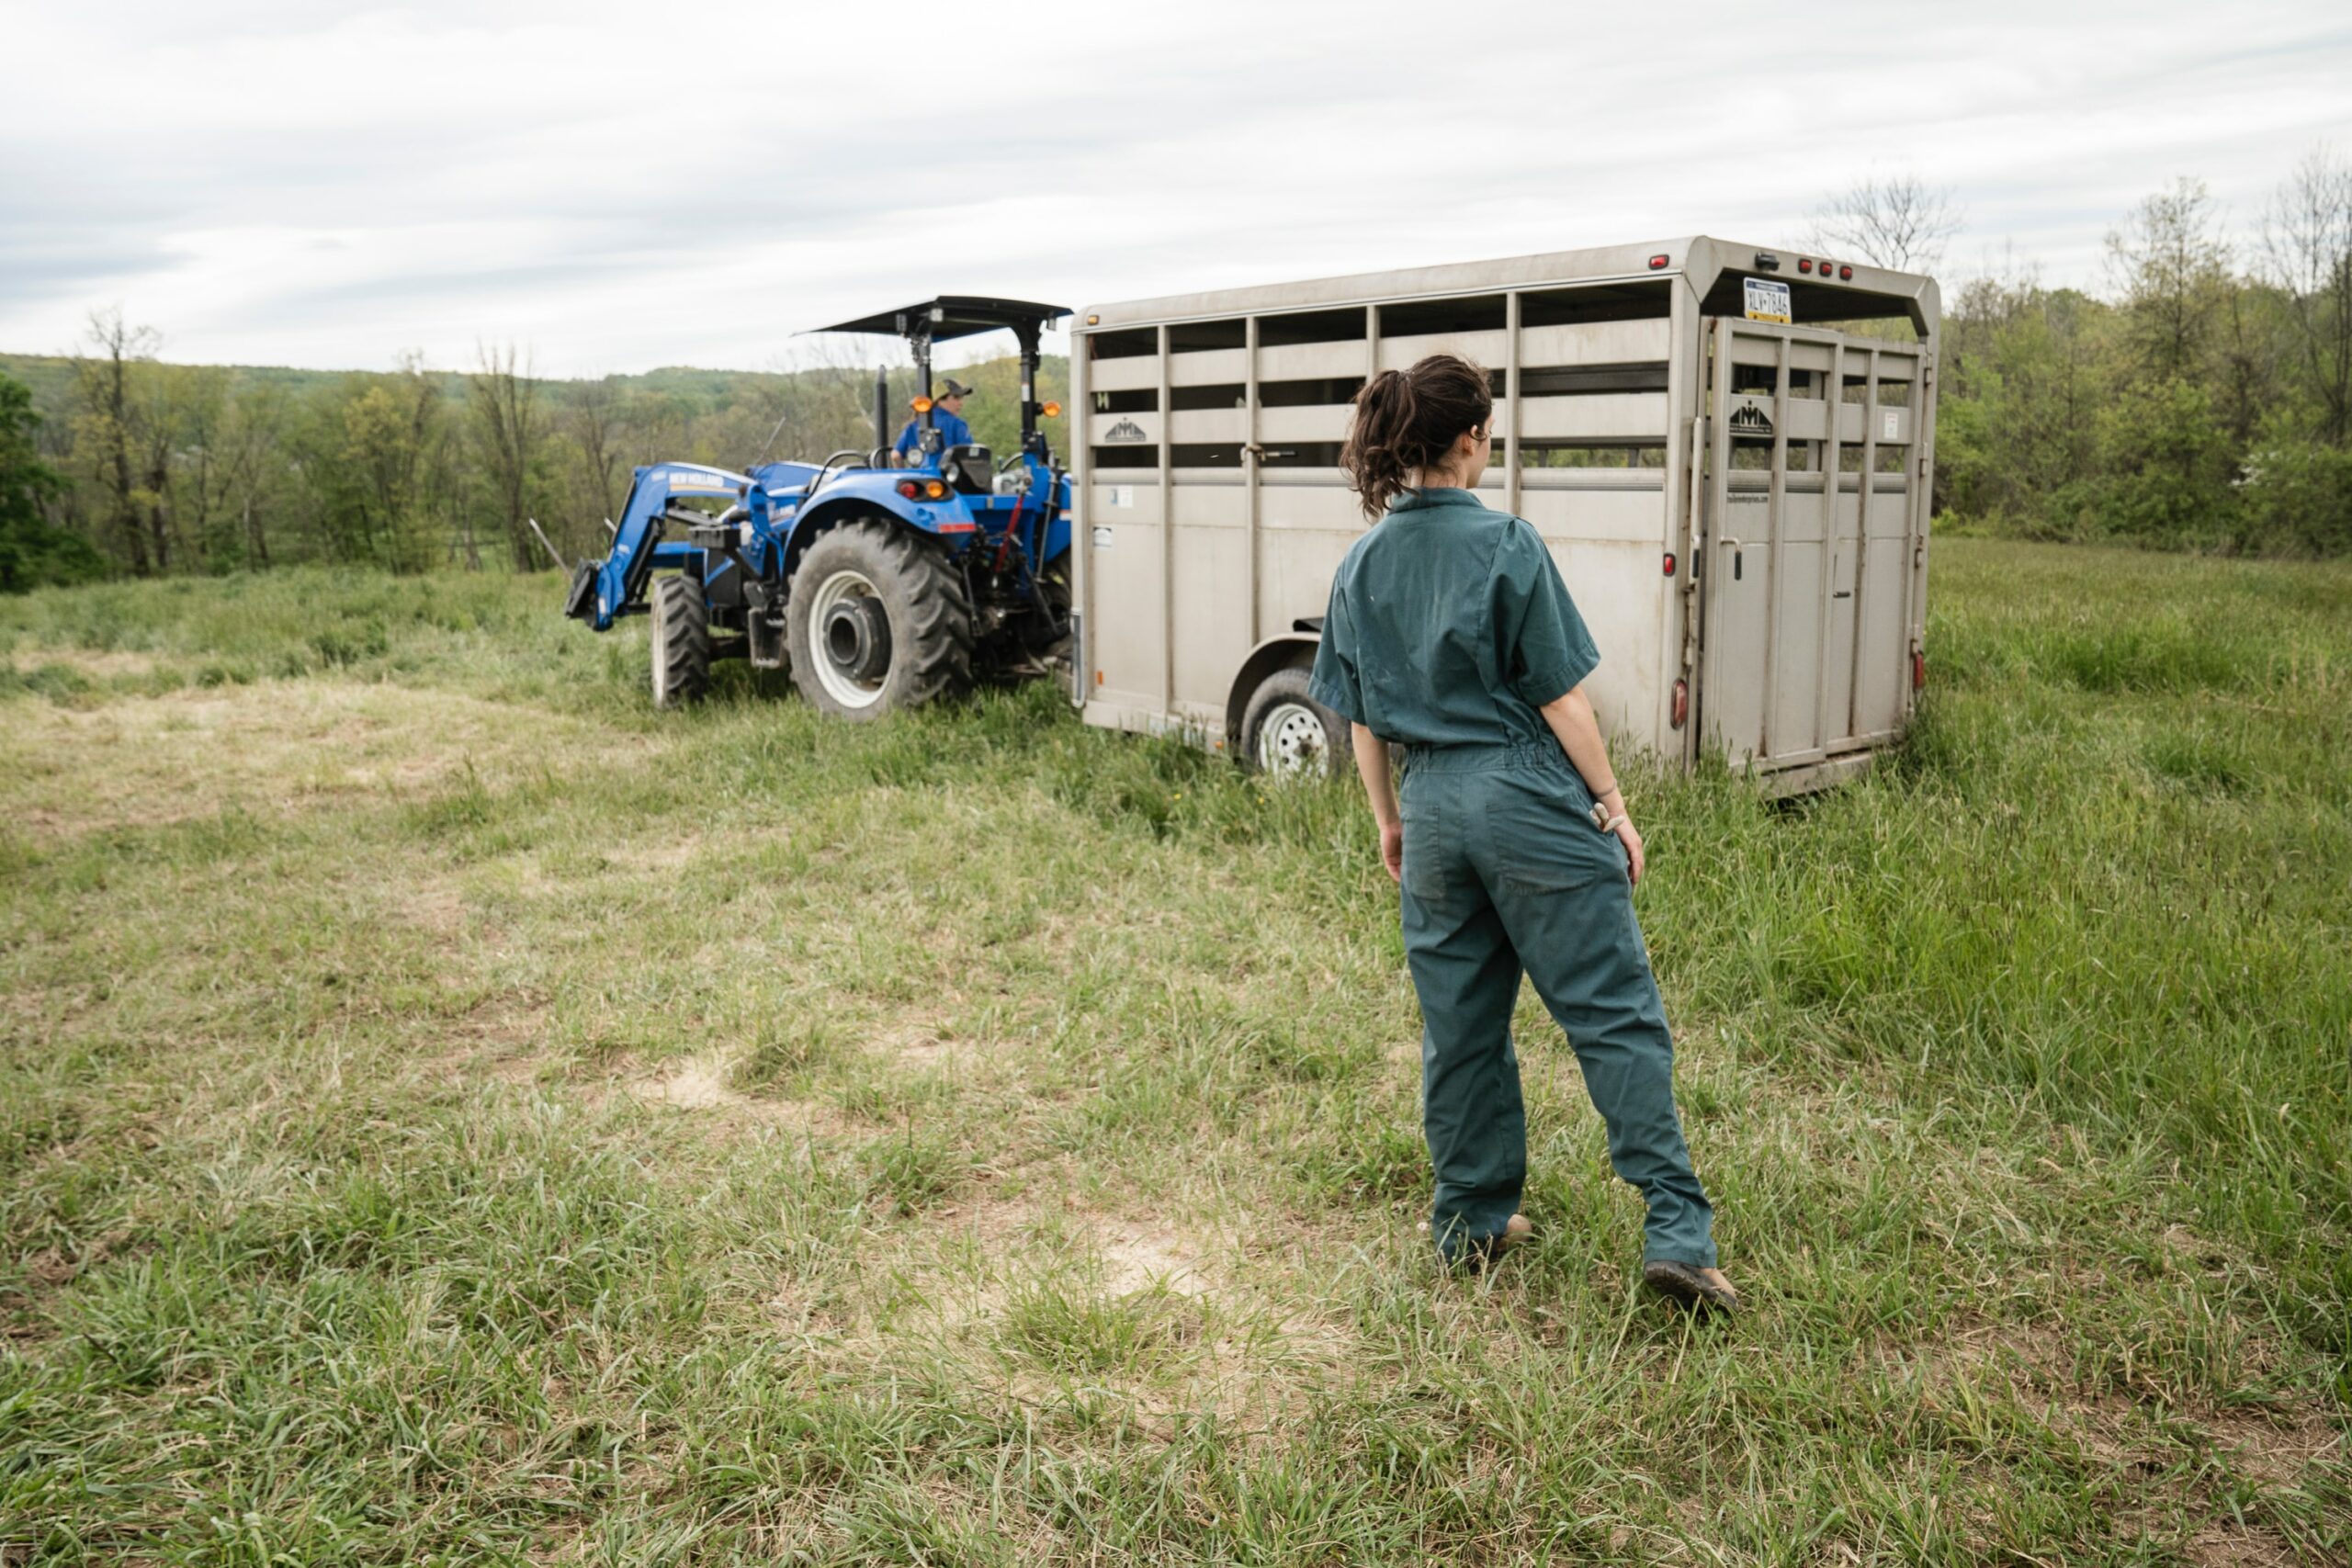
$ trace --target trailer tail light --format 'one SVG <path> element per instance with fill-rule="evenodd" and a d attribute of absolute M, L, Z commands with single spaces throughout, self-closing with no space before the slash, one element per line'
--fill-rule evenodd
<path fill-rule="evenodd" d="M 1674 552 L 1666 552 L 1663 560 L 1663 575 L 1670 579 L 1675 575 L 1678 563 Z"/>
<path fill-rule="evenodd" d="M 1687 679 L 1677 679 L 1672 691 L 1670 723 L 1672 728 L 1679 729 L 1684 727 L 1688 718 L 1689 702 L 1689 684 Z"/>
<path fill-rule="evenodd" d="M 1813 261 L 1809 258 L 1800 258 L 1798 265 L 1798 270 L 1804 274 L 1810 274 L 1814 269 Z"/>
<path fill-rule="evenodd" d="M 1838 269 L 1838 276 L 1841 280 L 1850 280 L 1853 276 L 1853 267 L 1849 265 L 1841 265 Z"/>
<path fill-rule="evenodd" d="M 1915 649 L 1912 655 L 1912 682 L 1915 691 L 1923 690 L 1927 681 L 1927 666 L 1923 651 Z"/>
<path fill-rule="evenodd" d="M 1649 269 L 1654 270 L 1663 269 L 1669 264 L 1670 256 L 1665 254 L 1651 255 L 1647 264 Z"/>

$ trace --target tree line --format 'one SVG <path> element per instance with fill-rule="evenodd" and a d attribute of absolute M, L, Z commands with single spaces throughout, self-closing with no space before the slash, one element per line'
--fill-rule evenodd
<path fill-rule="evenodd" d="M 2352 166 L 2321 150 L 2296 167 L 2245 233 L 2232 235 L 2203 185 L 2187 178 L 2147 197 L 2106 237 L 2107 288 L 2101 293 L 2045 286 L 2030 265 L 1997 265 L 1963 283 L 1947 304 L 1938 412 L 1936 499 L 1939 514 L 1994 531 L 2062 540 L 2108 540 L 2219 552 L 2302 556 L 2352 554 Z"/>
<path fill-rule="evenodd" d="M 764 457 L 813 457 L 871 446 L 876 367 L 842 362 L 777 373 L 676 370 L 577 380 L 538 379 L 514 347 L 485 346 L 466 372 L 434 371 L 409 355 L 391 372 L 339 374 L 170 364 L 157 358 L 158 334 L 109 311 L 94 316 L 79 353 L 56 358 L 0 357 L 0 592 L 117 574 L 220 573 L 307 562 L 414 571 L 438 567 L 531 570 L 548 564 L 548 541 L 568 559 L 603 553 L 639 464 L 678 459 L 741 468 Z M 955 372 L 978 392 L 966 411 L 977 436 L 1005 456 L 1018 447 L 1018 366 L 1010 356 Z M 894 424 L 907 417 L 912 371 L 890 371 L 887 395 Z M 1063 397 L 1065 361 L 1041 367 L 1040 398 Z M 1058 449 L 1063 421 L 1047 430 Z"/>
<path fill-rule="evenodd" d="M 638 464 L 675 458 L 741 468 L 764 456 L 811 457 L 871 445 L 874 370 L 842 362 L 783 374 L 674 370 L 582 380 L 540 380 L 513 346 L 485 346 L 466 372 L 432 371 L 410 355 L 389 372 L 338 374 L 164 364 L 154 332 L 102 312 L 76 354 L 53 360 L 0 356 L 0 592 L 103 575 L 253 570 L 288 562 L 530 570 L 546 559 L 533 520 L 566 558 L 601 554 Z M 1937 510 L 1945 522 L 2038 537 L 2250 553 L 2352 553 L 2352 165 L 2322 149 L 2291 172 L 2246 233 L 2231 234 L 2203 186 L 2187 178 L 2146 198 L 2109 234 L 2101 288 L 2052 288 L 2013 256 L 1961 284 L 1947 301 L 1938 412 Z M 1815 212 L 1815 245 L 1887 265 L 1932 272 L 1960 218 L 1950 194 L 1904 176 L 1861 181 Z M 1016 446 L 1017 371 L 1010 357 L 957 371 L 979 391 L 966 411 L 978 437 L 1002 455 Z M 1040 396 L 1066 396 L 1067 363 L 1047 359 Z M 888 387 L 894 423 L 913 389 L 902 369 Z"/>

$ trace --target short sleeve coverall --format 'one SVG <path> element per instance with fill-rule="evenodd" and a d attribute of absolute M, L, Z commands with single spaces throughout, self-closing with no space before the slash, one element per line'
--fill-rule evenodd
<path fill-rule="evenodd" d="M 1592 795 L 1538 710 L 1584 682 L 1600 658 L 1544 541 L 1526 521 L 1487 508 L 1464 489 L 1406 491 L 1349 551 L 1334 578 L 1309 694 L 1341 716 L 1404 747 L 1401 915 L 1410 969 L 1424 1018 L 1424 1123 L 1436 1179 L 1431 1230 L 1444 1257 L 1456 1259 L 1495 1238 L 1520 1204 L 1525 1175 L 1525 1127 L 1520 1073 L 1509 1030 L 1523 970 L 1568 1038 L 1606 1131 L 1612 1166 L 1646 1201 L 1645 1259 L 1714 1267 L 1711 1204 L 1692 1168 L 1672 1098 L 1672 1041 L 1635 916 L 1623 846 L 1591 822 Z"/>

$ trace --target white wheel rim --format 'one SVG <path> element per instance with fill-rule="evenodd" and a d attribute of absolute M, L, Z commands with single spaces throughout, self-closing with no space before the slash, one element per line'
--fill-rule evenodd
<path fill-rule="evenodd" d="M 1279 776 L 1299 776 L 1320 771 L 1328 764 L 1328 736 L 1319 715 L 1303 703 L 1283 701 L 1267 713 L 1260 727 L 1257 761 L 1261 772 Z"/>
<path fill-rule="evenodd" d="M 810 659 L 820 684 L 831 699 L 846 708 L 865 708 L 880 702 L 889 672 L 870 682 L 860 682 L 836 665 L 825 645 L 828 621 L 833 609 L 852 600 L 880 597 L 873 582 L 865 574 L 853 569 L 842 569 L 830 575 L 817 587 L 808 615 Z"/>

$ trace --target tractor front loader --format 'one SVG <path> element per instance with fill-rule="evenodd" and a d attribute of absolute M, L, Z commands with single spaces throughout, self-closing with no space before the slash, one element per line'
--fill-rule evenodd
<path fill-rule="evenodd" d="M 1037 423 L 1059 410 L 1035 395 L 1040 333 L 1065 310 L 1024 301 L 949 296 L 820 330 L 905 336 L 917 360 L 919 442 L 901 467 L 895 457 L 887 384 L 877 378 L 873 450 L 839 450 L 820 462 L 767 462 L 740 472 L 680 462 L 639 468 L 608 557 L 576 568 L 565 612 L 604 632 L 624 617 L 650 612 L 653 701 L 667 707 L 702 695 L 714 660 L 741 656 L 758 668 L 787 669 L 806 699 L 826 712 L 860 721 L 956 693 L 976 681 L 1046 674 L 1071 642 L 1069 480 Z M 1000 459 L 983 445 L 945 446 L 932 416 L 932 345 L 996 329 L 1014 332 L 1021 355 L 1021 451 Z"/>

